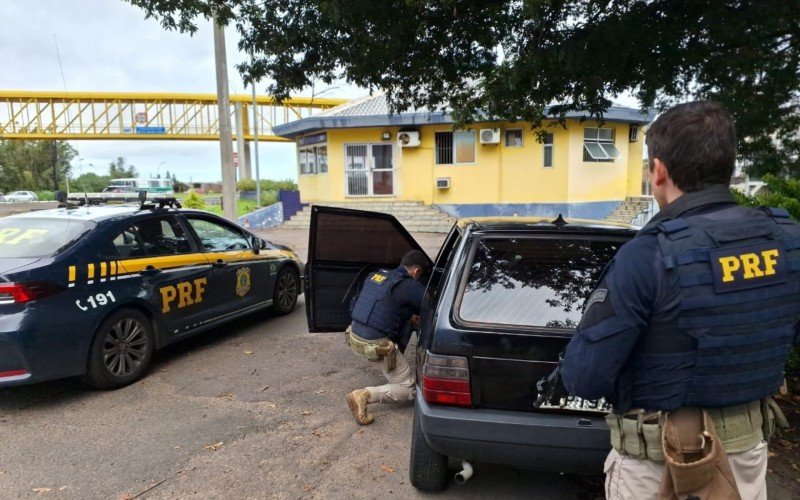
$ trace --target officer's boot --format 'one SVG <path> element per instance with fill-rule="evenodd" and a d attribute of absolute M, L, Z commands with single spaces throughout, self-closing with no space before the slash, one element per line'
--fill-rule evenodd
<path fill-rule="evenodd" d="M 369 399 L 369 391 L 366 389 L 357 389 L 346 395 L 346 401 L 351 410 L 356 421 L 361 425 L 368 425 L 374 422 L 374 418 L 372 414 L 367 411 L 367 407 Z"/>

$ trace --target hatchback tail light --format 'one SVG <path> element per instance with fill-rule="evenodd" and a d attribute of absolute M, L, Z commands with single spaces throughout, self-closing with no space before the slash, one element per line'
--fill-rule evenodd
<path fill-rule="evenodd" d="M 472 403 L 471 398 L 469 369 L 468 358 L 461 356 L 454 356 L 438 355 L 427 352 L 422 371 L 422 394 L 425 401 L 431 404 L 471 407 Z"/>
<path fill-rule="evenodd" d="M 24 303 L 35 299 L 35 294 L 30 288 L 24 285 L 16 283 L 0 283 L 0 304 Z"/>

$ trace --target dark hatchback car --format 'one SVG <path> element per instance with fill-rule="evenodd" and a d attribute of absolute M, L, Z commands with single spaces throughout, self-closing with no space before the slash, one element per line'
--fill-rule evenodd
<path fill-rule="evenodd" d="M 300 288 L 299 272 L 303 265 L 291 249 L 270 243 L 238 226 L 207 212 L 146 205 L 138 206 L 89 206 L 38 211 L 0 218 L 0 386 L 23 384 L 79 375 L 92 386 L 112 388 L 129 384 L 145 373 L 155 350 L 184 338 L 269 306 L 280 315 L 293 311 Z"/>
<path fill-rule="evenodd" d="M 460 220 L 445 239 L 429 275 L 416 350 L 417 393 L 414 411 L 409 478 L 417 489 L 439 491 L 448 485 L 448 458 L 466 462 L 456 481 L 466 480 L 471 472 L 470 461 L 506 464 L 539 470 L 580 474 L 599 474 L 610 445 L 603 414 L 609 409 L 603 401 L 586 401 L 570 396 L 535 409 L 536 381 L 552 371 L 580 319 L 583 305 L 599 275 L 620 246 L 635 235 L 635 227 L 599 221 L 512 217 Z M 313 207 L 305 289 L 309 328 L 313 331 L 343 331 L 349 322 L 348 305 L 367 273 L 382 267 L 395 266 L 406 251 L 421 248 L 392 215 L 324 207 Z"/>

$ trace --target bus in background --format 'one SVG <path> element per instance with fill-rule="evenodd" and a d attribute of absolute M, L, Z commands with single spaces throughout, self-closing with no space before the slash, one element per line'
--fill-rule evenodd
<path fill-rule="evenodd" d="M 105 193 L 126 193 L 137 192 L 143 190 L 149 193 L 157 193 L 170 194 L 174 193 L 172 179 L 152 179 L 124 178 L 122 179 L 114 179 L 110 180 L 109 185 L 102 191 Z"/>

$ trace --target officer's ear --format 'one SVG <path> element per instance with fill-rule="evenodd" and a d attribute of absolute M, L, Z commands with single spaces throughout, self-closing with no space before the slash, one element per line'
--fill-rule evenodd
<path fill-rule="evenodd" d="M 658 158 L 652 159 L 653 167 L 650 172 L 651 180 L 654 186 L 663 187 L 670 179 L 669 173 L 665 164 Z"/>

